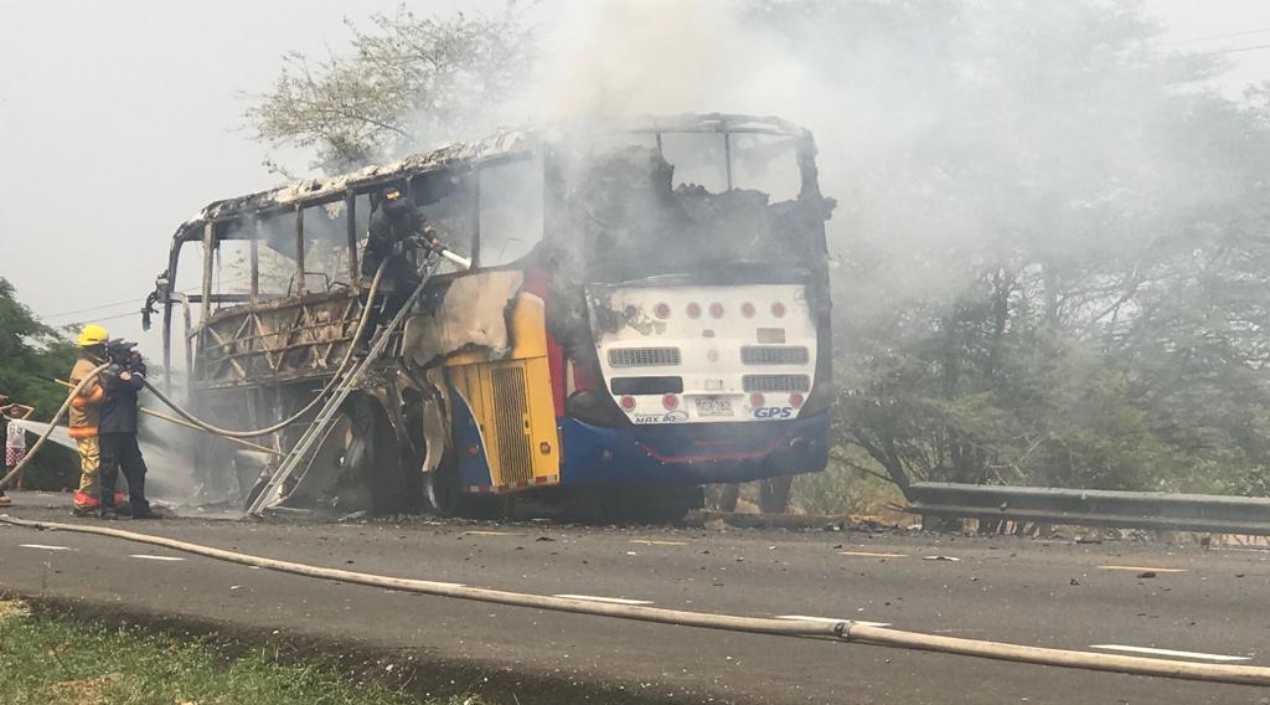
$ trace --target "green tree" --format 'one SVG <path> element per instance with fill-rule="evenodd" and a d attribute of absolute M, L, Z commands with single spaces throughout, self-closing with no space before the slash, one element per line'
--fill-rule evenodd
<path fill-rule="evenodd" d="M 528 77 L 532 62 L 532 32 L 512 13 L 493 18 L 460 13 L 450 18 L 419 18 L 402 6 L 393 15 L 374 14 L 369 31 L 348 23 L 352 35 L 352 53 L 315 60 L 299 52 L 289 53 L 273 90 L 259 97 L 245 114 L 256 130 L 258 139 L 274 147 L 289 146 L 315 151 L 318 167 L 330 172 L 340 172 L 438 145 L 494 127 L 491 123 Z"/>
<path fill-rule="evenodd" d="M 77 355 L 74 346 L 56 331 L 39 322 L 27 307 L 18 300 L 14 288 L 6 279 L 0 278 L 0 393 L 7 395 L 15 402 L 36 407 L 34 419 L 47 421 L 66 399 L 66 390 L 52 380 L 67 377 Z M 78 472 L 74 454 L 60 447 L 49 446 L 31 465 L 24 474 L 27 485 L 39 489 L 60 489 L 70 485 Z"/>
<path fill-rule="evenodd" d="M 839 441 L 862 447 L 898 484 L 917 479 L 1135 489 L 1265 491 L 1270 409 L 1265 322 L 1270 303 L 1264 234 L 1270 223 L 1263 172 L 1270 163 L 1270 131 L 1262 105 L 1234 103 L 1197 88 L 1219 68 L 1211 58 L 1169 55 L 1152 46 L 1157 30 L 1132 3 L 920 2 L 807 2 L 760 3 L 760 23 L 777 29 L 829 87 L 823 95 L 848 94 L 855 112 L 887 116 L 851 130 L 818 135 L 824 161 L 835 160 L 842 176 L 825 188 L 846 204 L 845 217 L 831 224 L 842 261 L 835 278 L 840 389 L 835 430 Z"/>

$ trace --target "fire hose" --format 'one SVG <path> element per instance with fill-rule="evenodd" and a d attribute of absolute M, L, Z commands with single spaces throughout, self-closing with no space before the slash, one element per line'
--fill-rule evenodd
<path fill-rule="evenodd" d="M 183 408 L 143 377 L 143 383 L 157 398 L 183 418 L 186 423 L 182 424 L 174 419 L 158 416 L 165 420 L 201 430 L 231 440 L 253 438 L 274 433 L 298 421 L 311 411 L 343 381 L 342 377 L 353 360 L 356 349 L 374 308 L 374 301 L 389 260 L 385 259 L 379 266 L 368 291 L 367 302 L 362 311 L 345 355 L 335 373 L 319 393 L 300 410 L 283 420 L 265 428 L 244 431 L 220 428 L 198 418 Z M 49 421 L 47 429 L 41 434 L 24 459 L 0 480 L 0 489 L 7 488 L 34 457 L 52 434 L 58 422 L 66 413 L 74 399 L 110 364 L 106 363 L 94 369 L 72 389 L 64 403 Z M 471 268 L 471 261 L 446 249 L 443 245 L 434 242 L 430 245 L 435 252 L 465 268 Z"/>
<path fill-rule="evenodd" d="M 387 258 L 377 270 L 368 293 L 367 303 L 362 312 L 347 351 L 336 372 L 321 391 L 304 407 L 290 417 L 268 427 L 249 431 L 235 431 L 216 427 L 194 416 L 164 394 L 147 380 L 143 380 L 145 386 L 163 402 L 192 425 L 203 431 L 230 439 L 243 439 L 257 437 L 273 433 L 294 423 L 315 408 L 320 401 L 335 388 L 352 359 L 358 342 L 370 317 L 375 297 L 388 262 Z M 0 480 L 0 489 L 8 488 L 13 479 L 19 475 L 42 448 L 76 397 L 111 364 L 105 363 L 95 368 L 75 385 L 59 409 L 48 422 L 48 427 L 39 437 L 22 461 Z"/>
<path fill-rule="evenodd" d="M 99 374 L 109 367 L 109 362 L 95 368 L 76 385 L 58 410 L 50 420 L 46 429 L 40 436 L 22 461 L 17 464 L 10 472 L 0 479 L 0 490 L 8 487 L 13 478 L 17 477 L 43 446 L 54 431 L 58 422 L 67 412 L 75 398 L 95 380 Z"/>
<path fill-rule="evenodd" d="M 362 311 L 347 350 L 335 372 L 325 386 L 302 408 L 290 416 L 267 427 L 251 430 L 232 430 L 218 427 L 198 418 L 175 402 L 148 380 L 144 380 L 145 386 L 161 401 L 187 422 L 208 433 L 230 439 L 241 439 L 254 438 L 274 433 L 295 423 L 317 407 L 319 403 L 341 383 L 345 381 L 343 377 L 354 357 L 355 351 L 374 308 L 374 300 L 389 260 L 385 259 L 379 266 L 373 279 L 368 293 L 367 302 Z"/>
<path fill-rule="evenodd" d="M 389 260 L 385 259 L 378 267 L 368 293 L 367 304 L 363 310 L 346 354 L 332 377 L 324 387 L 309 403 L 289 417 L 268 427 L 252 430 L 232 430 L 218 427 L 195 416 L 172 400 L 162 391 L 145 379 L 144 385 L 161 401 L 187 422 L 206 432 L 229 439 L 242 439 L 253 438 L 274 433 L 298 421 L 310 412 L 340 384 L 348 381 L 343 379 L 353 359 L 355 351 L 373 309 L 373 302 Z M 432 241 L 427 245 L 440 256 L 466 269 L 472 266 L 472 261 L 454 253 L 438 242 Z"/>
<path fill-rule="evenodd" d="M 834 622 L 764 618 L 629 605 L 587 602 L 582 600 L 458 585 L 451 583 L 402 578 L 330 568 L 251 555 L 154 535 L 103 527 L 22 520 L 0 515 L 0 523 L 35 529 L 90 534 L 136 542 L 227 562 L 308 577 L 419 594 L 567 613 L 625 619 L 651 623 L 773 635 L 817 638 L 928 651 L 1031 664 L 1220 683 L 1270 687 L 1270 667 L 1199 663 L 1058 649 L 925 634 L 845 620 Z"/>

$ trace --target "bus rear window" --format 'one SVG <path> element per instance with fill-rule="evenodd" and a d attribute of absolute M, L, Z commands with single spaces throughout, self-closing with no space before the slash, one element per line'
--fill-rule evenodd
<path fill-rule="evenodd" d="M 756 190 L 769 194 L 771 203 L 796 199 L 801 189 L 801 175 L 797 161 L 796 140 L 791 136 L 749 133 L 734 133 L 729 135 L 733 168 L 733 188 Z"/>
<path fill-rule="evenodd" d="M 725 193 L 728 189 L 727 163 L 724 137 L 723 133 L 663 133 L 661 141 L 662 157 L 674 167 L 673 187 L 696 185 L 711 193 Z"/>

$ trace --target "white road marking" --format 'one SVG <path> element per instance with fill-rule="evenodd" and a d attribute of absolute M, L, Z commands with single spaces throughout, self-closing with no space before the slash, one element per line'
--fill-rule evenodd
<path fill-rule="evenodd" d="M 68 551 L 73 549 L 63 546 L 59 546 L 36 544 L 21 544 L 20 547 L 52 551 Z"/>
<path fill-rule="evenodd" d="M 1102 565 L 1098 568 L 1106 570 L 1165 573 L 1176 573 L 1189 572 L 1185 569 L 1168 568 L 1156 567 L 1130 566 L 1115 565 Z"/>
<path fill-rule="evenodd" d="M 891 626 L 891 623 L 886 623 L 866 621 L 850 619 L 832 618 L 797 615 L 781 615 L 776 617 L 779 619 L 797 621 L 806 621 L 836 624 L 844 622 L 849 622 L 859 625 L 878 627 L 884 627 Z"/>
<path fill-rule="evenodd" d="M 652 601 L 596 596 L 573 594 L 557 594 L 553 597 L 575 600 L 627 605 L 647 605 L 654 604 Z"/>
<path fill-rule="evenodd" d="M 159 561 L 168 561 L 173 562 L 184 561 L 185 559 L 181 557 L 165 556 L 141 554 L 133 554 L 128 557 L 139 559 Z"/>
<path fill-rule="evenodd" d="M 1243 661 L 1251 660 L 1250 657 L 1222 655 L 1184 651 L 1110 644 L 1103 644 L 1101 645 L 1093 645 L 1089 648 L 1162 656 L 1224 662 Z"/>
<path fill-rule="evenodd" d="M 522 536 L 522 534 L 511 532 L 484 530 L 473 530 L 463 532 L 464 535 L 477 536 Z"/>
<path fill-rule="evenodd" d="M 682 546 L 687 545 L 686 542 L 676 541 L 655 540 L 639 539 L 632 539 L 630 542 L 634 544 L 657 546 Z"/>
<path fill-rule="evenodd" d="M 840 555 L 862 557 L 893 558 L 907 557 L 907 554 L 861 551 L 856 551 L 848 550 L 846 551 L 839 551 Z"/>

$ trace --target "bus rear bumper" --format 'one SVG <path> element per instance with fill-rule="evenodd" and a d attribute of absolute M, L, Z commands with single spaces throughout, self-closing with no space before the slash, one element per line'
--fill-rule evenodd
<path fill-rule="evenodd" d="M 561 474 L 562 484 L 625 483 L 654 483 L 697 484 L 743 482 L 776 476 L 821 471 L 827 463 L 829 415 L 821 414 L 810 418 L 780 421 L 642 426 L 616 429 L 594 426 L 568 417 L 558 420 L 563 450 Z"/>

